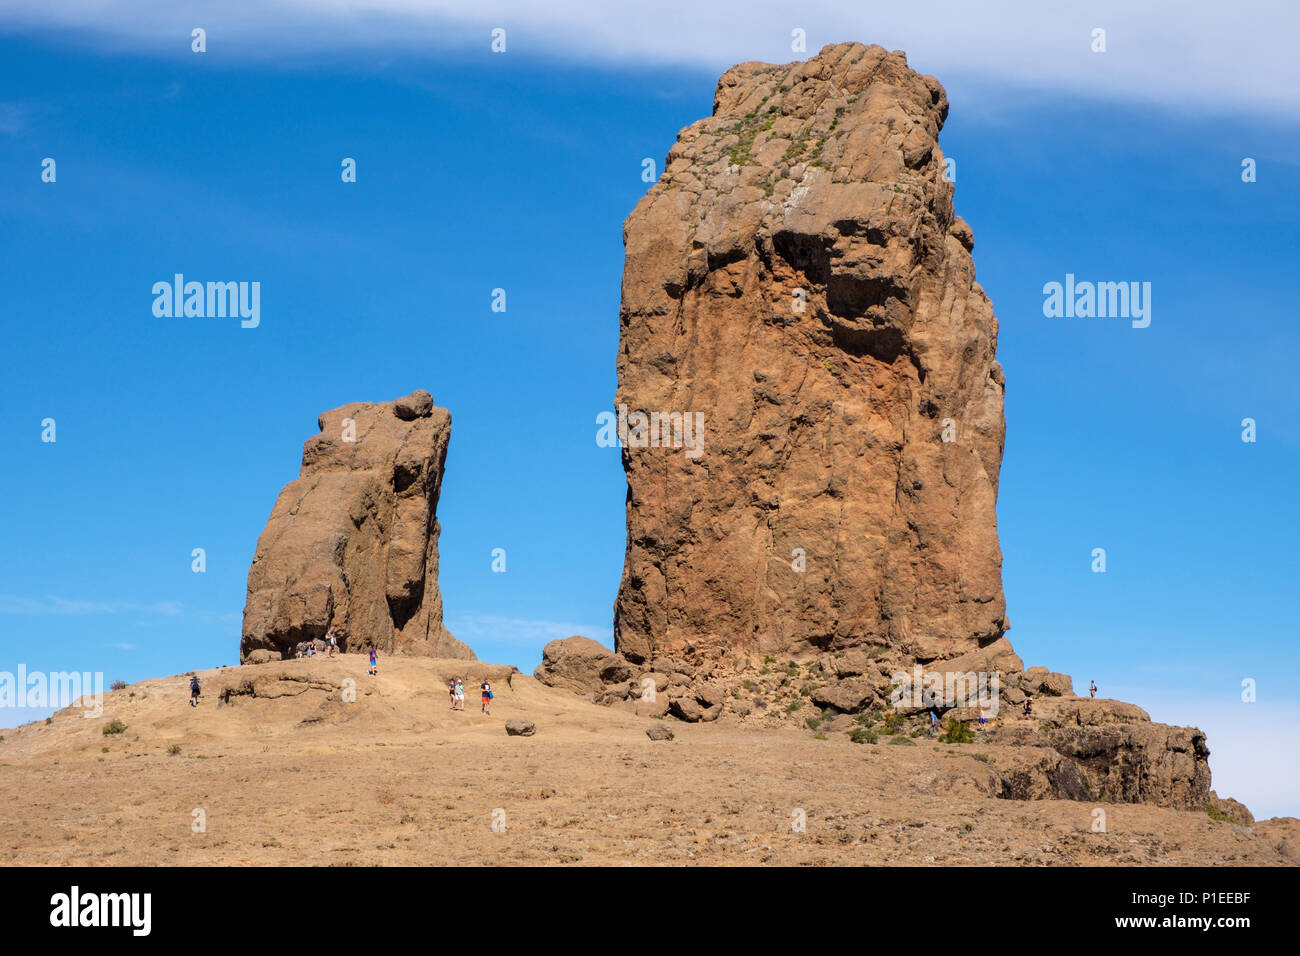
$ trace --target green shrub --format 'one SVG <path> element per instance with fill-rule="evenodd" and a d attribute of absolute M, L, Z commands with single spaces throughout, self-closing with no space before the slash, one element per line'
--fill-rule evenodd
<path fill-rule="evenodd" d="M 171 744 L 167 749 L 167 753 L 170 755 L 176 755 L 180 754 L 181 750 L 180 746 L 177 744 Z"/>
<path fill-rule="evenodd" d="M 820 717 L 810 716 L 805 719 L 805 724 L 809 729 L 816 730 L 822 721 Z"/>
<path fill-rule="evenodd" d="M 862 727 L 852 729 L 849 734 L 849 738 L 852 742 L 860 744 L 869 743 L 877 743 L 879 735 L 875 731 Z"/>
<path fill-rule="evenodd" d="M 949 718 L 945 732 L 940 736 L 939 741 L 946 743 L 969 743 L 974 741 L 974 735 L 967 721 L 959 721 L 953 718 Z"/>
<path fill-rule="evenodd" d="M 916 746 L 915 742 L 909 738 L 901 736 L 895 736 L 890 739 L 889 743 L 893 745 L 897 745 Z"/>
<path fill-rule="evenodd" d="M 128 686 L 126 682 L 121 680 L 115 680 L 110 685 L 110 691 L 119 691 L 124 690 Z"/>
<path fill-rule="evenodd" d="M 120 719 L 115 718 L 103 726 L 102 731 L 103 735 L 113 735 L 122 733 L 128 728 Z"/>
<path fill-rule="evenodd" d="M 903 714 L 896 710 L 891 710 L 886 712 L 882 720 L 883 728 L 882 732 L 886 734 L 896 734 L 903 726 L 905 722 L 905 718 Z"/>

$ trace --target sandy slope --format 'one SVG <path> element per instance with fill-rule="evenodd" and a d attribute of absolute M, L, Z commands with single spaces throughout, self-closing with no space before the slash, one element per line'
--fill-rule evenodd
<path fill-rule="evenodd" d="M 206 693 L 199 708 L 188 707 L 187 677 L 148 680 L 107 696 L 103 716 L 86 720 L 76 708 L 5 734 L 0 747 L 0 862 L 31 864 L 690 864 L 1295 864 L 1300 822 L 1286 817 L 1246 827 L 1212 821 L 1207 814 L 1107 804 L 1107 833 L 1091 832 L 1093 804 L 1062 801 L 1021 802 L 989 798 L 979 789 L 981 745 L 857 746 L 840 734 L 823 741 L 799 730 L 671 723 L 676 740 L 656 743 L 646 737 L 647 720 L 598 706 L 507 669 L 462 661 L 386 658 L 378 678 L 369 677 L 361 656 L 201 671 Z M 467 676 L 467 713 L 449 712 L 445 679 L 458 672 Z M 268 697 L 237 696 L 220 705 L 219 689 L 258 676 Z M 478 714 L 477 683 L 491 672 L 497 696 L 491 718 Z M 345 676 L 356 681 L 356 702 L 344 703 L 307 683 L 336 687 Z M 508 737 L 502 725 L 512 715 L 536 721 L 535 737 Z M 123 734 L 105 737 L 100 728 L 115 716 L 128 726 Z M 791 830 L 797 809 L 806 813 L 806 833 Z M 196 808 L 204 811 L 206 832 L 192 832 Z"/>

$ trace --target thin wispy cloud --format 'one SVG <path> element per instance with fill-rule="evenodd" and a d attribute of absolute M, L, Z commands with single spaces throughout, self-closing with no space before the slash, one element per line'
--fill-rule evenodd
<path fill-rule="evenodd" d="M 183 607 L 179 602 L 167 601 L 148 603 L 125 601 L 97 601 L 48 596 L 38 598 L 10 595 L 0 595 L 0 615 L 41 616 L 70 616 L 136 614 L 155 615 L 173 617 L 183 613 Z"/>
<path fill-rule="evenodd" d="M 458 638 L 472 645 L 475 640 L 490 640 L 497 644 L 533 648 L 552 640 L 578 635 L 585 636 L 612 647 L 612 628 L 608 626 L 485 615 L 465 615 L 447 620 L 446 627 Z"/>
<path fill-rule="evenodd" d="M 206 30 L 208 57 L 226 64 L 247 58 L 283 62 L 294 57 L 345 50 L 402 51 L 430 57 L 489 56 L 490 30 L 505 28 L 508 55 L 599 62 L 612 65 L 679 64 L 713 72 L 737 62 L 756 59 L 780 62 L 806 58 L 828 43 L 856 40 L 906 50 L 913 66 L 947 82 L 962 77 L 1023 92 L 1066 91 L 1082 96 L 1153 102 L 1186 113 L 1245 113 L 1268 117 L 1300 116 L 1300 58 L 1294 57 L 1294 37 L 1300 33 L 1300 7 L 1289 0 L 1239 0 L 1228 13 L 1214 0 L 1185 0 L 1175 8 L 1149 0 L 1090 0 L 1086 3 L 1005 0 L 994 8 L 961 0 L 901 4 L 845 3 L 841 0 L 808 0 L 799 6 L 776 0 L 752 0 L 739 17 L 733 9 L 686 0 L 600 6 L 577 0 L 502 0 L 489 6 L 465 0 L 231 0 L 217 8 L 153 0 L 51 0 L 38 4 L 0 0 L 0 28 L 56 35 L 79 43 L 189 57 L 192 28 Z M 1106 30 L 1106 53 L 1092 52 L 1095 29 Z M 806 52 L 791 51 L 792 33 L 804 30 Z"/>

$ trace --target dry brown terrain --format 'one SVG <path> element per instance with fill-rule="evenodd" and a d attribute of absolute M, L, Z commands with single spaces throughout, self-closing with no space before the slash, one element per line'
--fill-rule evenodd
<path fill-rule="evenodd" d="M 794 728 L 668 722 L 677 738 L 654 743 L 644 733 L 651 722 L 542 685 L 528 676 L 476 662 L 387 657 L 373 679 L 360 655 L 199 671 L 206 692 L 199 708 L 188 707 L 187 677 L 148 680 L 106 696 L 103 716 L 87 720 L 77 708 L 3 734 L 0 759 L 0 862 L 43 865 L 706 864 L 714 865 L 1037 864 L 1294 864 L 1300 821 L 1285 817 L 1245 827 L 1213 820 L 1205 813 L 1107 803 L 1107 832 L 1091 831 L 1093 804 L 1065 801 L 1014 801 L 988 797 L 979 789 L 989 744 L 856 745 L 839 733 L 822 740 Z M 467 674 L 467 713 L 448 711 L 446 677 Z M 492 672 L 497 696 L 491 718 L 478 714 L 477 681 Z M 260 696 L 239 696 L 219 705 L 219 688 L 260 677 Z M 533 737 L 508 737 L 502 725 L 512 716 L 536 721 Z M 327 689 L 348 676 L 357 682 L 356 702 L 344 703 Z M 126 724 L 125 732 L 107 737 L 101 730 L 114 717 Z M 195 809 L 205 814 L 206 832 L 192 832 Z M 791 829 L 798 809 L 806 813 L 806 833 Z"/>

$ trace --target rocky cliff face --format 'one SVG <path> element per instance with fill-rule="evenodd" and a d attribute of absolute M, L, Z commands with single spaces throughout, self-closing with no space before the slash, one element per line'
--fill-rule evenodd
<path fill-rule="evenodd" d="M 434 406 L 428 392 L 420 391 L 391 403 L 352 403 L 320 415 L 320 433 L 305 442 L 300 476 L 282 490 L 259 541 L 249 575 L 240 656 L 245 661 L 288 655 L 299 641 L 322 638 L 332 626 L 345 650 L 362 651 L 371 641 L 383 652 L 473 659 L 473 652 L 444 629 L 438 578 L 438 524 L 436 512 L 450 432 L 450 413 Z"/>
<path fill-rule="evenodd" d="M 974 278 L 971 231 L 955 213 L 937 138 L 949 105 L 939 82 L 909 70 L 904 55 L 858 44 L 840 44 L 805 62 L 779 66 L 747 62 L 728 71 L 718 83 L 712 116 L 682 131 L 659 180 L 625 223 L 626 262 L 623 280 L 617 402 L 626 413 L 627 553 L 615 610 L 615 648 L 630 661 L 680 669 L 751 653 L 799 654 L 877 644 L 919 661 L 953 656 L 997 640 L 1007 628 L 995 507 L 1004 436 L 1002 371 L 995 359 L 997 325 L 989 299 Z M 675 414 L 694 427 L 677 440 Z"/>
<path fill-rule="evenodd" d="M 685 129 L 668 155 L 665 173 L 627 219 L 617 398 L 628 490 L 626 563 L 615 607 L 615 651 L 578 637 L 549 644 L 536 678 L 639 714 L 708 722 L 724 715 L 761 726 L 792 724 L 866 743 L 927 735 L 932 713 L 991 748 L 985 790 L 1011 799 L 1106 799 L 1200 810 L 1210 798 L 1206 738 L 1200 730 L 1159 725 L 1130 703 L 1076 697 L 1070 676 L 1024 665 L 1008 641 L 995 508 L 1004 434 L 1002 370 L 995 359 L 997 323 L 989 300 L 974 278 L 972 230 L 956 215 L 937 137 L 948 110 L 939 82 L 911 71 L 901 53 L 842 43 L 801 64 L 736 66 L 719 81 L 712 116 Z"/>

